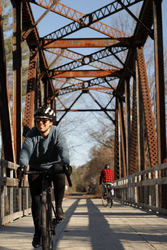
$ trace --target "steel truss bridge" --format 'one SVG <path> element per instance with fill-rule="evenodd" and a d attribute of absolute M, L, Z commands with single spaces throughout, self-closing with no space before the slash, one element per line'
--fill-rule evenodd
<path fill-rule="evenodd" d="M 116 0 L 98 9 L 94 5 L 94 12 L 82 13 L 70 7 L 70 1 L 68 6 L 64 6 L 63 1 L 53 0 L 11 0 L 13 9 L 13 120 L 11 125 L 9 106 L 10 106 L 4 42 L 2 13 L 0 8 L 0 99 L 1 134 L 5 161 L 17 164 L 23 139 L 27 132 L 33 125 L 33 114 L 35 109 L 42 105 L 47 105 L 54 109 L 57 115 L 57 126 L 68 112 L 102 111 L 108 116 L 115 127 L 114 166 L 116 180 L 117 198 L 126 201 L 130 200 L 136 203 L 134 193 L 138 192 L 140 199 L 137 204 L 149 204 L 154 198 L 148 195 L 156 195 L 156 201 L 154 206 L 163 209 L 167 209 L 166 168 L 161 165 L 166 157 L 166 138 L 165 105 L 164 67 L 163 56 L 162 15 L 162 0 Z M 151 101 L 144 50 L 148 36 L 153 40 L 154 47 L 155 83 L 156 97 L 156 119 L 154 119 Z M 117 13 L 121 14 L 127 12 L 135 21 L 135 27 L 133 33 L 129 35 L 102 22 L 106 18 Z M 58 29 L 51 32 L 43 37 L 39 37 L 38 25 L 48 12 L 71 20 L 68 24 Z M 22 130 L 22 44 L 25 40 L 30 52 L 24 120 Z M 74 105 L 83 94 L 88 95 L 95 101 L 100 109 L 73 109 Z M 114 102 L 114 109 L 109 109 L 108 105 L 102 106 L 97 98 L 92 95 L 93 90 L 111 96 L 109 103 Z M 68 38 L 84 28 L 99 32 L 99 38 L 86 37 Z M 5 179 L 5 167 L 15 170 L 17 167 L 3 162 L 1 166 L 2 173 L 0 181 L 2 187 L 9 182 L 11 187 L 17 183 Z M 61 96 L 73 94 L 74 92 L 79 94 L 68 107 L 61 100 Z M 96 48 L 96 52 L 86 55 L 74 52 L 72 48 Z M 44 12 L 35 22 L 32 5 L 43 8 Z M 56 68 L 50 67 L 61 57 L 69 59 L 70 63 L 60 64 Z M 45 54 L 46 50 L 56 57 L 49 66 Z M 112 57 L 120 63 L 121 67 L 110 64 L 111 60 L 103 60 Z M 139 5 L 139 17 L 134 14 L 130 8 Z M 57 109 L 57 101 L 62 103 L 63 109 Z M 126 51 L 126 57 L 123 62 L 120 55 Z M 142 193 L 148 194 L 146 199 Z M 133 194 L 133 200 L 131 195 L 129 189 Z M 54 84 L 59 81 L 59 85 Z M 132 85 L 132 91 L 129 90 Z"/>

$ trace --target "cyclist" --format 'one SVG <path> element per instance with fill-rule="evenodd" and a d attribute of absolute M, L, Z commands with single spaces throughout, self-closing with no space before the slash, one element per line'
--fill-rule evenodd
<path fill-rule="evenodd" d="M 52 175 L 52 179 L 54 184 L 54 191 L 56 206 L 56 211 L 58 219 L 61 220 L 65 218 L 62 208 L 62 201 L 64 196 L 65 182 L 65 173 L 64 169 L 66 169 L 66 174 L 69 175 L 72 173 L 72 169 L 70 165 L 68 147 L 67 149 L 66 141 L 62 133 L 58 127 L 53 124 L 55 117 L 55 112 L 51 108 L 42 106 L 34 112 L 35 126 L 30 130 L 28 132 L 26 136 L 20 153 L 19 164 L 18 175 L 19 175 L 21 166 L 26 172 L 26 167 L 29 165 L 30 170 L 33 171 L 43 168 L 47 169 L 52 167 L 55 172 L 56 173 Z M 40 246 L 40 233 L 38 227 L 39 217 L 40 195 L 42 187 L 42 177 L 39 175 L 29 175 L 28 177 L 30 189 L 32 200 L 32 214 L 35 230 L 35 232 L 33 240 L 32 245 L 36 248 Z"/>
<path fill-rule="evenodd" d="M 108 167 L 111 167 L 107 164 L 103 167 L 105 168 L 101 171 L 100 178 L 100 186 L 102 183 L 102 188 L 103 196 L 105 196 L 106 192 L 105 183 L 111 183 L 111 187 L 112 185 L 112 184 L 114 181 L 114 175 L 113 171 Z"/>

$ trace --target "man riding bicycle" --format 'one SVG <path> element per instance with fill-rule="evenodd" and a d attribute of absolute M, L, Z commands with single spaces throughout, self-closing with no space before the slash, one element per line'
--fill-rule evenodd
<path fill-rule="evenodd" d="M 112 187 L 112 183 L 114 182 L 114 174 L 112 170 L 110 169 L 108 164 L 107 164 L 103 167 L 105 168 L 101 171 L 100 178 L 100 186 L 102 183 L 102 191 L 104 196 L 106 194 L 106 190 L 105 185 L 106 183 L 110 183 Z"/>
<path fill-rule="evenodd" d="M 18 170 L 18 175 L 21 167 L 25 169 L 29 165 L 31 171 L 35 171 L 41 169 L 47 169 L 51 167 L 54 171 L 56 173 L 52 175 L 52 179 L 54 184 L 54 193 L 55 197 L 57 218 L 61 220 L 65 218 L 62 208 L 62 203 L 64 195 L 65 183 L 65 173 L 70 176 L 72 169 L 70 165 L 68 147 L 67 149 L 66 141 L 62 133 L 58 127 L 53 124 L 55 117 L 55 112 L 51 109 L 47 107 L 41 107 L 34 112 L 35 125 L 27 134 L 24 141 L 20 154 L 19 165 L 21 166 Z M 36 175 L 29 175 L 28 177 L 30 189 L 32 200 L 32 214 L 35 228 L 35 232 L 33 240 L 32 245 L 36 248 L 40 246 L 40 234 L 38 226 L 39 222 L 39 217 L 40 195 L 42 188 L 42 179 L 40 175 L 34 174 Z"/>

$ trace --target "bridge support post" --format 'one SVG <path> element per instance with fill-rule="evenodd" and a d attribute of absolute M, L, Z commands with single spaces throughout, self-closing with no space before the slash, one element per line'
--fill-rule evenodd
<path fill-rule="evenodd" d="M 161 1 L 155 0 L 153 1 L 154 29 L 154 42 L 155 64 L 155 73 L 156 85 L 156 89 L 157 113 L 157 146 L 158 164 L 162 164 L 164 159 L 166 158 L 166 129 L 165 108 L 165 94 L 164 73 L 163 51 L 163 41 L 162 20 L 162 5 Z M 162 186 L 159 191 L 160 193 L 161 200 L 159 201 L 161 206 L 164 208 L 167 208 L 167 202 L 166 204 L 167 196 L 167 185 L 162 185 Z M 166 176 L 166 171 L 161 171 L 162 176 Z M 157 193 L 157 188 L 156 190 L 156 195 Z"/>
<path fill-rule="evenodd" d="M 115 107 L 116 105 L 115 118 L 115 135 L 114 150 L 114 172 L 115 180 L 118 179 L 119 179 L 119 129 L 118 114 L 118 99 L 117 97 L 115 98 L 116 102 Z"/>
<path fill-rule="evenodd" d="M 7 160 L 12 161 L 14 160 L 14 156 L 12 138 L 12 131 L 10 121 L 10 117 L 9 108 L 10 104 L 8 88 L 7 70 L 6 68 L 5 49 L 4 43 L 3 28 L 2 18 L 1 7 L 1 1 L 0 3 L 0 70 L 1 74 L 0 79 L 0 119 L 1 125 L 2 147 L 4 150 L 4 158 Z M 1 152 L 1 157 L 3 157 L 2 154 Z"/>
<path fill-rule="evenodd" d="M 158 157 L 158 164 L 162 164 L 164 159 L 166 158 L 166 134 L 165 113 L 165 93 L 164 76 L 164 72 L 163 51 L 163 44 L 162 23 L 162 12 L 161 7 L 162 3 L 158 0 L 154 0 L 153 3 L 153 10 L 154 19 L 153 17 L 154 23 L 154 42 L 155 62 L 155 68 L 156 88 L 157 112 L 157 145 L 158 145 L 157 149 Z"/>
<path fill-rule="evenodd" d="M 12 187 L 10 187 L 10 206 L 9 204 L 10 210 L 10 214 L 12 214 L 14 212 L 13 207 L 14 207 L 13 204 L 13 198 L 14 192 L 13 194 L 14 188 Z M 15 171 L 11 170 L 10 171 L 10 178 L 13 178 L 13 174 L 15 174 L 13 172 Z"/>
<path fill-rule="evenodd" d="M 18 162 L 21 148 L 22 144 L 22 46 L 21 42 L 22 22 L 22 1 L 20 0 L 12 0 L 13 8 L 13 126 L 14 144 L 16 163 Z"/>
<path fill-rule="evenodd" d="M 136 57 L 135 64 L 135 69 L 136 75 L 135 73 L 136 81 L 136 89 L 137 107 L 137 135 L 138 161 L 138 170 L 139 172 L 143 170 L 144 170 L 145 166 L 144 159 L 144 124 L 143 118 L 144 120 L 143 113 L 143 101 L 141 87 L 140 79 L 139 75 L 139 71 L 137 59 Z M 139 203 L 143 203 L 144 199 L 144 187 L 138 187 L 137 189 L 138 195 L 138 199 Z M 141 182 L 143 177 L 144 176 L 140 176 Z"/>
<path fill-rule="evenodd" d="M 119 159 L 119 178 L 121 179 L 123 177 L 122 174 L 122 154 L 121 139 L 121 135 L 120 122 L 119 107 L 119 100 L 117 97 L 118 107 L 118 147 L 119 153 L 118 151 Z"/>
<path fill-rule="evenodd" d="M 48 81 L 46 78 L 44 81 L 44 105 L 47 106 L 48 90 Z"/>
<path fill-rule="evenodd" d="M 135 61 L 136 75 L 136 84 L 137 102 L 137 134 L 138 140 L 137 138 L 138 144 L 138 170 L 139 172 L 143 170 L 144 170 L 144 144 L 143 135 L 144 137 L 143 130 L 143 101 L 141 87 L 140 79 L 139 74 L 139 70 L 137 60 Z"/>
<path fill-rule="evenodd" d="M 1 186 L 1 214 L 0 218 L 1 218 L 5 217 L 6 213 L 6 208 L 7 192 L 7 186 L 3 185 L 5 186 Z M 2 167 L 1 165 L 1 176 L 3 177 L 7 177 L 6 174 L 7 176 L 6 171 L 6 167 Z"/>
<path fill-rule="evenodd" d="M 136 90 L 136 80 L 134 77 L 133 82 L 133 97 L 132 114 L 132 119 L 131 136 L 131 149 L 130 170 L 130 174 L 133 174 L 137 172 L 137 107 Z"/>
<path fill-rule="evenodd" d="M 24 117 L 23 130 L 23 135 L 25 138 L 26 133 L 33 127 L 34 121 L 33 117 L 34 113 L 35 92 L 36 78 L 37 60 L 37 53 L 36 49 L 32 50 L 31 49 L 30 56 L 29 68 L 28 77 L 27 87 L 26 100 L 25 113 Z"/>
<path fill-rule="evenodd" d="M 123 177 L 127 176 L 126 161 L 126 151 L 125 146 L 126 148 L 125 139 L 125 131 L 124 120 L 123 109 L 123 105 L 121 100 L 119 100 L 119 113 L 120 127 L 120 131 L 121 141 L 122 151 L 121 149 L 122 153 L 123 162 L 122 177 Z"/>
<path fill-rule="evenodd" d="M 130 80 L 131 79 L 127 78 L 125 80 L 125 110 L 126 124 L 125 122 L 126 126 L 125 128 L 126 130 L 126 134 L 125 132 L 126 138 L 126 161 L 127 173 L 127 177 L 130 173 L 130 133 L 131 129 L 130 118 L 130 86 L 129 82 Z"/>

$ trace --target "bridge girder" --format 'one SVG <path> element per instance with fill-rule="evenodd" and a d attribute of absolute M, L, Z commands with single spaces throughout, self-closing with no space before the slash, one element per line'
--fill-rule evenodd
<path fill-rule="evenodd" d="M 150 166 L 162 163 L 166 155 L 166 140 L 165 113 L 164 88 L 162 23 L 161 1 L 155 0 L 116 0 L 88 14 L 84 14 L 60 3 L 56 4 L 53 8 L 50 7 L 53 1 L 35 0 L 21 1 L 11 0 L 14 10 L 14 47 L 13 69 L 14 103 L 13 109 L 14 114 L 13 133 L 9 131 L 10 121 L 6 119 L 9 135 L 14 138 L 14 142 L 10 141 L 10 148 L 13 148 L 13 155 L 17 162 L 22 141 L 22 127 L 20 119 L 21 115 L 21 88 L 22 84 L 21 65 L 21 44 L 25 39 L 30 49 L 30 55 L 29 72 L 27 82 L 27 93 L 24 120 L 24 133 L 33 126 L 33 115 L 34 109 L 43 104 L 52 106 L 57 113 L 64 113 L 57 122 L 58 123 L 63 119 L 68 112 L 83 112 L 87 109 L 74 109 L 73 107 L 83 94 L 88 94 L 101 109 L 90 109 L 92 112 L 97 110 L 103 111 L 115 125 L 115 172 L 116 178 L 122 177 L 134 172 L 141 170 L 142 166 L 136 160 L 144 156 L 141 145 L 143 140 L 147 141 L 147 148 L 149 152 Z M 157 137 L 154 129 L 154 121 L 152 114 L 151 102 L 149 96 L 148 83 L 143 51 L 148 36 L 154 39 L 155 63 L 158 119 L 157 120 Z M 49 10 L 53 13 L 72 20 L 72 22 L 42 37 L 39 36 L 38 27 L 33 14 L 31 6 L 33 4 Z M 110 26 L 101 22 L 101 20 L 123 10 L 127 11 L 136 21 L 136 25 L 133 34 L 129 35 Z M 111 100 L 116 100 L 115 108 L 113 110 L 102 106 L 99 101 L 93 96 L 92 91 L 97 91 L 100 93 L 112 95 Z M 69 38 L 68 36 L 84 29 L 87 28 L 100 32 L 104 37 L 100 38 Z M 74 97 L 73 101 L 67 108 L 61 99 L 63 95 L 76 93 L 78 91 L 79 95 Z M 81 48 L 88 48 L 86 47 L 95 48 L 97 51 L 85 55 L 68 49 Z M 136 17 L 128 8 L 138 3 L 141 4 L 139 17 Z M 64 109 L 59 109 L 54 107 L 54 103 L 55 97 L 64 105 Z M 48 51 L 55 57 L 53 61 L 49 66 L 46 58 Z M 128 85 L 129 79 L 133 79 L 133 94 L 131 97 Z M 141 103 L 144 116 L 143 121 L 139 115 L 139 107 Z M 71 62 L 60 63 L 59 58 L 66 58 Z M 6 65 L 1 57 L 1 71 Z M 139 128 L 142 124 L 146 128 L 143 133 Z M 115 120 L 111 117 L 109 112 L 115 112 Z M 133 101 L 132 109 L 130 111 L 130 97 Z M 3 95 L 8 99 L 5 90 L 1 89 Z M 121 53 L 125 53 L 125 61 L 121 57 Z M 106 62 L 106 58 L 112 58 L 112 62 Z M 0 45 L 3 45 L 3 38 L 1 37 Z M 116 65 L 114 59 L 118 62 L 120 66 Z M 54 63 L 60 65 L 53 68 Z M 89 80 L 79 79 L 88 77 Z M 5 80 L 5 74 L 3 74 L 3 80 Z M 20 60 L 18 64 L 18 57 Z"/>

